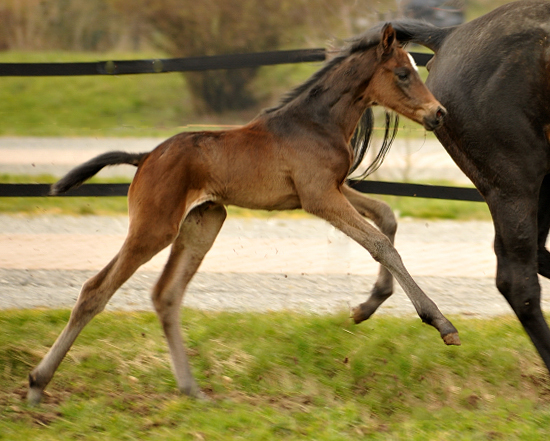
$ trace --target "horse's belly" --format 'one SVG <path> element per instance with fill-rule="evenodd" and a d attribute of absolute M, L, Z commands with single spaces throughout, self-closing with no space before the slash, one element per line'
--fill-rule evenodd
<path fill-rule="evenodd" d="M 279 211 L 284 210 L 291 210 L 301 208 L 300 200 L 296 194 L 292 192 L 284 193 L 267 191 L 256 188 L 245 192 L 225 198 L 221 202 L 226 205 L 232 205 L 250 209 L 269 210 L 275 210 Z"/>

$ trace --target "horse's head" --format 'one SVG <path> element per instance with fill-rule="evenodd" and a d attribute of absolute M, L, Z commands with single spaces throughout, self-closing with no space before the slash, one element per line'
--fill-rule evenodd
<path fill-rule="evenodd" d="M 434 130 L 441 125 L 446 114 L 446 110 L 435 98 L 422 81 L 411 57 L 399 44 L 396 39 L 396 33 L 391 24 L 386 24 L 383 28 L 380 42 L 377 48 L 378 65 L 368 87 L 368 92 L 372 100 L 379 104 L 395 111 L 421 124 L 428 130 Z"/>

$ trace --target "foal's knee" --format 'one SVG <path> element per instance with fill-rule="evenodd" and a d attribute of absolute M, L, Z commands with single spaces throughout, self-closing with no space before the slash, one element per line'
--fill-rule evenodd
<path fill-rule="evenodd" d="M 93 277 L 84 283 L 76 303 L 71 314 L 71 320 L 75 321 L 88 320 L 103 311 L 107 303 L 110 296 L 103 293 L 101 288 L 97 284 Z"/>
<path fill-rule="evenodd" d="M 153 292 L 152 299 L 153 305 L 156 312 L 160 317 L 164 315 L 166 311 L 168 311 L 174 307 L 174 301 L 161 295 L 163 294 L 156 291 Z"/>
<path fill-rule="evenodd" d="M 401 258 L 399 254 L 388 237 L 380 235 L 380 237 L 377 237 L 371 240 L 370 247 L 367 249 L 375 261 L 386 267 L 393 266 L 397 262 L 401 262 Z"/>

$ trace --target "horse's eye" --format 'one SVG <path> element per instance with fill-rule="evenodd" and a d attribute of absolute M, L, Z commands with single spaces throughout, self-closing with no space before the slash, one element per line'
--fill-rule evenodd
<path fill-rule="evenodd" d="M 396 71 L 395 74 L 400 81 L 407 81 L 409 78 L 409 74 L 408 70 L 404 69 L 400 69 Z"/>

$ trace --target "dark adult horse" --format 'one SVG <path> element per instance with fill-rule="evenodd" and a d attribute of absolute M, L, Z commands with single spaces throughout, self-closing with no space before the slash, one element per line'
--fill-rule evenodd
<path fill-rule="evenodd" d="M 540 288 L 537 273 L 550 279 L 550 254 L 545 246 L 550 224 L 550 1 L 520 1 L 503 6 L 473 21 L 456 27 L 438 28 L 424 22 L 407 20 L 393 22 L 399 40 L 421 44 L 433 50 L 436 55 L 428 65 L 429 75 L 426 83 L 434 95 L 449 110 L 443 126 L 435 131 L 437 137 L 460 168 L 472 181 L 485 199 L 492 214 L 495 230 L 495 250 L 497 257 L 497 286 L 515 312 L 550 371 L 550 332 L 540 307 Z M 354 315 L 357 322 L 367 319 L 387 297 L 374 292 L 370 299 L 359 307 Z"/>

